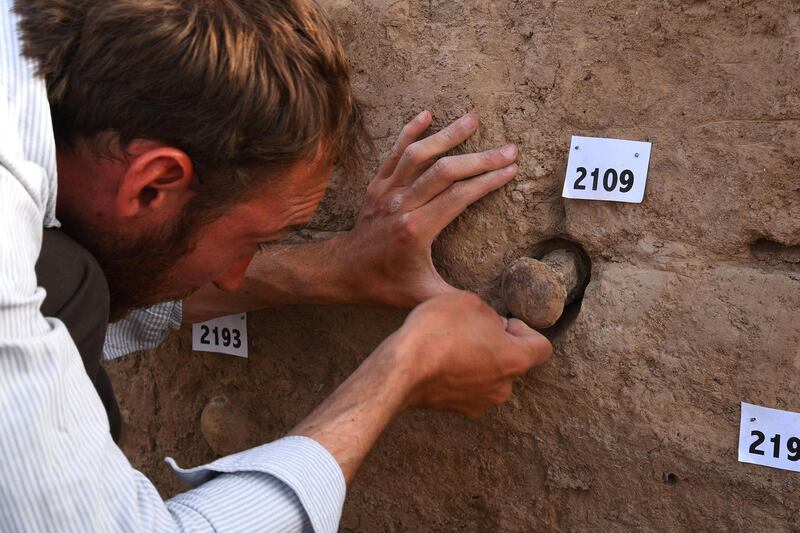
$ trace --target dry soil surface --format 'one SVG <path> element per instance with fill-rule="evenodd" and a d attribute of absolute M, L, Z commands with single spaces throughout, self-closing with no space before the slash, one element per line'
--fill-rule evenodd
<path fill-rule="evenodd" d="M 519 143 L 522 174 L 513 182 L 466 211 L 435 243 L 435 258 L 444 276 L 455 285 L 479 292 L 501 311 L 500 277 L 504 267 L 551 238 L 564 238 L 580 244 L 592 259 L 591 279 L 577 316 L 554 333 L 554 359 L 517 382 L 513 400 L 479 420 L 422 412 L 404 414 L 385 434 L 348 492 L 342 531 L 531 531 L 800 530 L 800 474 L 738 463 L 736 452 L 740 401 L 800 411 L 800 4 L 795 0 L 518 0 L 496 1 L 329 0 L 324 2 L 340 25 L 360 93 L 369 105 L 369 123 L 384 153 L 404 122 L 425 107 L 445 119 L 475 109 L 483 120 L 481 144 Z M 281 436 L 337 386 L 404 317 L 399 311 L 352 307 L 299 307 L 250 314 L 250 359 L 192 352 L 188 328 L 172 335 L 160 349 L 109 364 L 125 417 L 124 452 L 168 496 L 181 489 L 161 460 L 168 454 L 184 466 L 199 465 L 217 456 L 200 432 L 200 413 L 212 397 L 228 397 L 229 439 L 213 443 L 217 452 L 234 451 Z M 650 140 L 653 148 L 645 200 L 641 205 L 567 200 L 560 197 L 571 134 Z M 313 226 L 320 231 L 347 230 L 358 211 L 369 174 L 336 179 Z"/>

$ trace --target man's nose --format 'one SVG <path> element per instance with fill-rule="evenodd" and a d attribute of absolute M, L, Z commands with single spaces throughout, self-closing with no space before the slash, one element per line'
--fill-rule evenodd
<path fill-rule="evenodd" d="M 253 255 L 249 255 L 233 263 L 228 270 L 218 276 L 212 283 L 218 288 L 225 291 L 233 292 L 238 290 L 242 285 L 244 281 L 245 273 L 249 265 L 253 258 Z"/>

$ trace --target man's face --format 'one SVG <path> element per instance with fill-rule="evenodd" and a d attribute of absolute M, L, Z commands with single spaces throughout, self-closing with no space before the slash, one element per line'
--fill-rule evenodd
<path fill-rule="evenodd" d="M 325 193 L 331 169 L 322 163 L 303 163 L 290 170 L 289 176 L 281 177 L 251 199 L 234 207 L 226 214 L 201 229 L 197 235 L 196 246 L 188 253 L 179 258 L 165 276 L 165 287 L 177 293 L 185 293 L 211 283 L 223 290 L 234 291 L 240 288 L 244 279 L 245 272 L 261 244 L 280 239 L 293 230 L 309 221 Z"/>
<path fill-rule="evenodd" d="M 184 298 L 200 287 L 213 283 L 220 289 L 234 291 L 241 286 L 247 268 L 261 244 L 279 239 L 296 227 L 307 223 L 324 195 L 331 171 L 330 164 L 299 162 L 282 175 L 268 180 L 267 185 L 211 222 L 203 224 L 202 219 L 186 209 L 174 222 L 134 237 L 118 234 L 111 230 L 70 217 L 62 219 L 66 231 L 80 242 L 96 257 L 108 280 L 111 297 L 111 321 L 119 319 L 132 308 L 141 307 L 168 300 Z"/>

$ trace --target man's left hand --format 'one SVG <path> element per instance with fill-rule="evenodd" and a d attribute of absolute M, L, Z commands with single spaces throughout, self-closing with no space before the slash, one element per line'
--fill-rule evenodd
<path fill-rule="evenodd" d="M 431 124 L 431 113 L 424 111 L 404 127 L 385 162 L 367 188 L 366 198 L 353 230 L 337 239 L 337 256 L 348 273 L 347 280 L 356 301 L 408 308 L 435 296 L 456 290 L 441 277 L 434 267 L 431 256 L 431 245 L 440 232 L 470 205 L 490 192 L 508 183 L 518 173 L 516 145 L 509 145 L 483 152 L 441 157 L 449 150 L 461 144 L 476 131 L 478 124 L 476 114 L 467 114 L 437 133 L 423 139 L 417 140 Z"/>
<path fill-rule="evenodd" d="M 256 255 L 246 273 L 242 289 L 229 293 L 209 284 L 183 300 L 183 322 L 198 322 L 221 315 L 289 304 L 310 303 L 358 303 L 410 308 L 435 296 L 456 290 L 439 275 L 432 262 L 431 245 L 440 232 L 472 203 L 510 181 L 517 173 L 517 148 L 513 145 L 478 153 L 441 157 L 449 150 L 465 141 L 476 131 L 478 122 L 474 114 L 466 115 L 434 135 L 417 140 L 431 124 L 432 116 L 426 110 L 405 126 L 386 160 L 368 187 L 364 204 L 351 231 L 327 240 L 298 245 L 280 244 L 271 246 Z"/>

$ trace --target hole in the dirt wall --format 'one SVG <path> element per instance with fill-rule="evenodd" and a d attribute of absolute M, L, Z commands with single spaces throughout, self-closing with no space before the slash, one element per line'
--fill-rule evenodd
<path fill-rule="evenodd" d="M 590 280 L 591 270 L 591 258 L 579 244 L 562 238 L 553 238 L 534 245 L 527 256 L 516 261 L 507 268 L 503 277 L 503 296 L 509 311 L 509 316 L 517 316 L 552 340 L 564 332 L 575 320 L 580 312 L 584 291 Z"/>
<path fill-rule="evenodd" d="M 800 245 L 791 245 L 765 238 L 759 238 L 752 242 L 750 247 L 752 255 L 758 260 L 779 267 L 800 270 Z"/>

